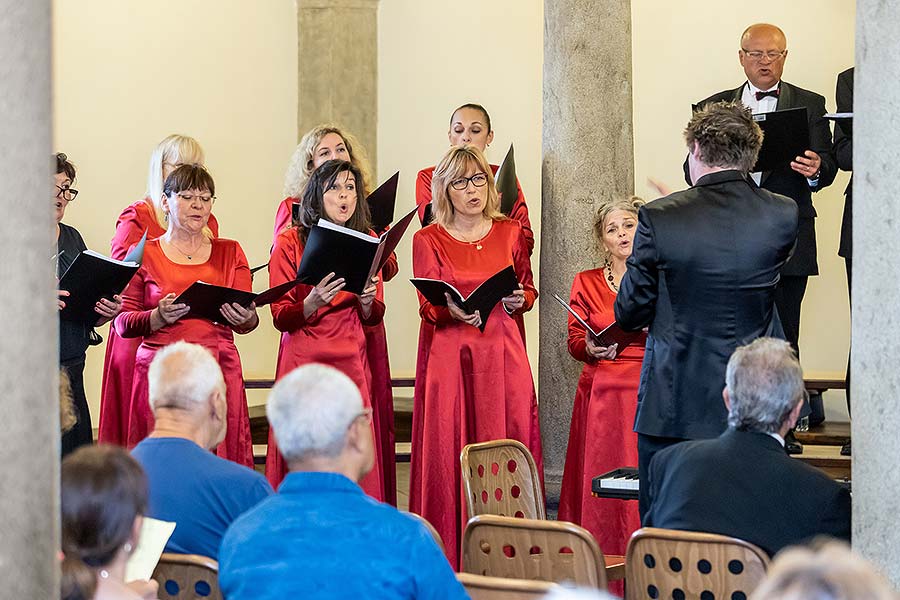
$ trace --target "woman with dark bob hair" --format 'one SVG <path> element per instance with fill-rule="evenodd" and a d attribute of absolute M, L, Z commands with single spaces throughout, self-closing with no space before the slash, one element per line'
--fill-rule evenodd
<path fill-rule="evenodd" d="M 136 548 L 148 499 L 147 480 L 140 466 L 123 448 L 102 445 L 81 448 L 64 459 L 61 468 L 61 521 L 62 559 L 61 596 L 62 600 L 112 599 L 121 600 L 156 598 L 157 585 L 153 582 L 135 582 L 125 585 L 125 566 L 132 551 Z"/>
<path fill-rule="evenodd" d="M 245 334 L 254 330 L 259 322 L 255 304 L 243 309 L 237 302 L 220 306 L 221 318 L 215 322 L 188 315 L 190 306 L 175 302 L 178 295 L 197 281 L 251 292 L 251 275 L 244 252 L 235 240 L 210 237 L 208 223 L 215 198 L 215 185 L 211 175 L 200 165 L 183 165 L 174 170 L 164 182 L 161 202 L 168 225 L 165 235 L 146 242 L 142 265 L 124 293 L 124 310 L 115 320 L 116 331 L 123 337 L 143 337 L 137 353 L 129 414 L 127 445 L 134 446 L 149 434 L 153 426 L 153 418 L 148 399 L 148 371 L 150 363 L 159 349 L 175 341 L 182 340 L 204 346 L 216 357 L 224 373 L 227 389 L 227 432 L 225 440 L 217 448 L 217 455 L 252 468 L 252 444 L 240 356 L 234 342 L 234 333 Z"/>
<path fill-rule="evenodd" d="M 345 281 L 331 273 L 315 285 L 302 284 L 271 305 L 274 326 L 282 333 L 276 371 L 276 380 L 301 365 L 317 362 L 334 367 L 350 377 L 360 390 L 366 409 L 372 406 L 372 377 L 367 352 L 364 325 L 372 325 L 382 322 L 385 308 L 381 283 L 376 276 L 360 296 L 343 291 Z M 329 160 L 314 171 L 304 190 L 299 219 L 277 236 L 269 263 L 270 287 L 295 279 L 310 230 L 321 219 L 370 235 L 368 208 L 361 194 L 362 174 L 351 162 L 340 160 Z M 373 429 L 377 460 L 374 468 L 359 484 L 370 496 L 383 501 L 385 497 L 379 430 Z M 287 472 L 287 466 L 277 447 L 275 437 L 270 429 L 266 469 L 266 475 L 273 487 L 277 487 Z"/>

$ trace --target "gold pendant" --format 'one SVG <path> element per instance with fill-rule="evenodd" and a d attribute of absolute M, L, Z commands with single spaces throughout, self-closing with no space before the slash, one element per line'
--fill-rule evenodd
<path fill-rule="evenodd" d="M 482 249 L 482 245 L 480 243 L 476 245 L 476 250 L 480 250 Z"/>

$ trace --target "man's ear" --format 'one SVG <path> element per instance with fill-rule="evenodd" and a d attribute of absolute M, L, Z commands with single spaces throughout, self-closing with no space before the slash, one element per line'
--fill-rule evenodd
<path fill-rule="evenodd" d="M 722 395 L 726 410 L 730 411 L 731 405 L 730 395 L 727 387 L 725 387 L 724 389 L 723 387 Z"/>

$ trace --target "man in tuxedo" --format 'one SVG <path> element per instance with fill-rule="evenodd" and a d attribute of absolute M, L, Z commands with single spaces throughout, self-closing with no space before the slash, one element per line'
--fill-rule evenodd
<path fill-rule="evenodd" d="M 763 134 L 748 109 L 737 103 L 720 102 L 707 105 L 694 114 L 685 131 L 691 187 L 640 207 L 633 247 L 615 304 L 615 319 L 628 331 L 650 326 L 641 374 L 635 423 L 638 440 L 641 515 L 648 507 L 646 475 L 653 454 L 664 447 L 685 440 L 717 437 L 726 428 L 726 412 L 720 399 L 728 357 L 737 347 L 763 335 L 782 334 L 774 308 L 775 292 L 781 271 L 798 236 L 798 206 L 793 200 L 759 188 L 748 176 L 748 170 L 756 161 Z"/>
<path fill-rule="evenodd" d="M 781 80 L 788 53 L 786 38 L 782 30 L 772 24 L 754 24 L 742 33 L 738 58 L 748 80 L 736 88 L 720 92 L 700 102 L 699 106 L 721 100 L 740 101 L 755 114 L 802 107 L 807 108 L 810 136 L 810 148 L 788 165 L 771 171 L 753 173 L 752 178 L 761 188 L 792 198 L 799 206 L 800 222 L 797 246 L 791 258 L 783 268 L 780 281 L 776 289 L 776 304 L 786 338 L 798 352 L 801 306 L 809 276 L 818 274 L 815 229 L 816 211 L 812 203 L 812 192 L 821 190 L 833 182 L 837 168 L 832 152 L 832 139 L 829 124 L 823 117 L 826 111 L 823 96 Z"/>
<path fill-rule="evenodd" d="M 649 482 L 651 506 L 643 523 L 647 526 L 722 534 L 749 541 L 772 555 L 784 547 L 823 534 L 850 540 L 851 503 L 849 492 L 830 479 L 821 471 L 787 455 L 783 448 L 784 436 L 796 420 L 803 405 L 804 385 L 801 368 L 790 345 L 781 339 L 761 338 L 736 350 L 727 365 L 725 390 L 721 393 L 728 411 L 728 430 L 717 438 L 679 444 L 657 453 L 650 466 Z"/>

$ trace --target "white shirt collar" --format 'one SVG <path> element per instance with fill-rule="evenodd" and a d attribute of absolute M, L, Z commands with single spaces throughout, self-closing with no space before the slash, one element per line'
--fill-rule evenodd
<path fill-rule="evenodd" d="M 766 92 L 774 90 L 778 88 L 780 84 L 780 81 L 775 84 L 769 88 L 764 90 L 757 87 L 748 80 L 746 83 L 751 93 L 753 93 L 755 98 L 756 92 Z"/>
<path fill-rule="evenodd" d="M 783 448 L 785 445 L 785 441 L 783 437 L 779 434 L 774 432 L 771 432 L 766 434 L 770 436 L 778 441 Z"/>

